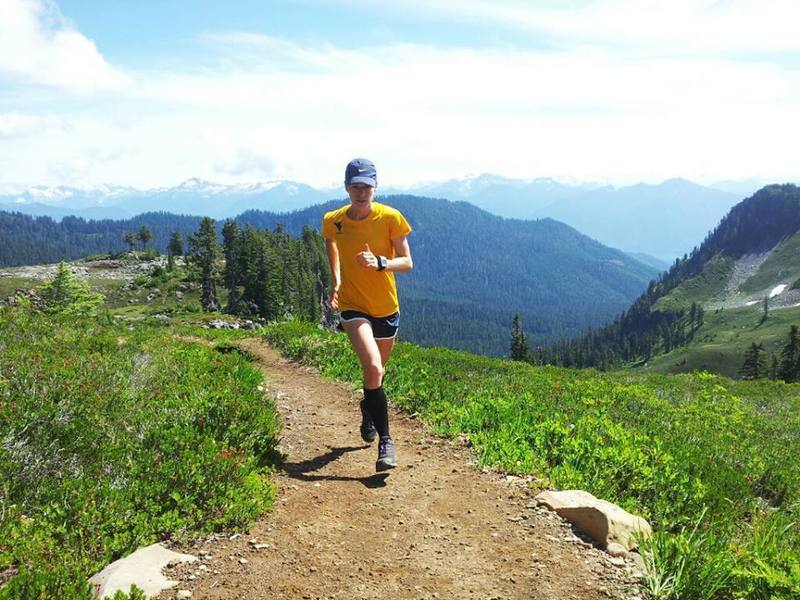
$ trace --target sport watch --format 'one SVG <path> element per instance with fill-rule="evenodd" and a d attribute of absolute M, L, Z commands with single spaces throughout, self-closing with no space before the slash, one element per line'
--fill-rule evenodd
<path fill-rule="evenodd" d="M 386 269 L 388 265 L 388 259 L 384 256 L 379 256 L 381 255 L 377 256 L 377 263 L 378 261 L 377 271 L 381 271 Z"/>

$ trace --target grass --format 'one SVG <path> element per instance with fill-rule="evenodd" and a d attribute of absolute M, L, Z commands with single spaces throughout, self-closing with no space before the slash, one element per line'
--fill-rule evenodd
<path fill-rule="evenodd" d="M 274 488 L 268 476 L 277 457 L 275 447 L 280 426 L 271 401 L 260 392 L 261 376 L 240 353 L 218 353 L 213 346 L 176 340 L 172 329 L 150 324 L 149 320 L 116 322 L 111 316 L 65 320 L 8 308 L 0 310 L 0 578 L 16 573 L 0 591 L 0 598 L 90 598 L 82 584 L 88 575 L 142 545 L 170 537 L 186 537 L 213 530 L 243 528 L 274 502 Z M 225 342 L 235 337 L 231 334 L 181 324 L 180 333 Z"/>
<path fill-rule="evenodd" d="M 531 365 L 476 356 L 444 349 L 424 349 L 400 342 L 387 371 L 386 387 L 390 398 L 406 410 L 419 413 L 439 434 L 466 437 L 482 463 L 514 473 L 532 474 L 541 481 L 560 489 L 582 488 L 649 519 L 659 533 L 642 550 L 651 557 L 651 583 L 660 585 L 660 598 L 796 598 L 800 592 L 800 534 L 796 526 L 800 504 L 800 386 L 767 381 L 742 382 L 704 373 L 677 376 L 643 372 L 602 373 Z M 266 338 L 287 356 L 317 366 L 325 375 L 360 385 L 359 365 L 344 337 L 327 334 L 310 325 L 290 322 L 269 326 Z M 783 535 L 764 536 L 763 531 L 784 531 Z"/>
<path fill-rule="evenodd" d="M 697 331 L 692 341 L 688 345 L 651 359 L 647 365 L 648 369 L 668 373 L 683 373 L 701 370 L 711 371 L 730 377 L 737 377 L 744 358 L 744 353 L 751 343 L 763 343 L 767 366 L 769 366 L 769 357 L 774 352 L 779 353 L 785 342 L 791 325 L 800 322 L 800 307 L 783 308 L 770 310 L 766 321 L 761 322 L 762 308 L 759 304 L 747 307 L 709 311 L 705 314 L 703 326 Z"/>
<path fill-rule="evenodd" d="M 6 298 L 13 295 L 16 291 L 21 289 L 26 290 L 34 288 L 42 284 L 41 280 L 31 278 L 15 277 L 0 277 L 0 299 L 4 300 Z"/>
<path fill-rule="evenodd" d="M 701 304 L 720 294 L 724 291 L 736 261 L 732 258 L 718 256 L 708 262 L 701 273 L 694 277 L 683 282 L 657 301 L 654 306 L 653 310 L 677 310 L 682 308 L 687 309 L 694 301 Z"/>
<path fill-rule="evenodd" d="M 796 234 L 785 240 L 773 250 L 755 274 L 746 281 L 740 288 L 743 293 L 755 293 L 763 290 L 765 296 L 779 281 L 790 285 L 800 277 L 800 264 L 798 264 L 797 257 L 800 252 L 800 234 Z"/>
<path fill-rule="evenodd" d="M 90 274 L 86 280 L 92 291 L 102 293 L 105 298 L 105 306 L 113 312 L 132 317 L 142 317 L 159 313 L 200 313 L 200 292 L 197 284 L 191 280 L 186 269 L 177 266 L 174 271 L 168 272 L 162 269 L 154 269 L 148 274 L 141 274 L 131 279 L 130 283 L 120 274 L 118 278 L 103 277 Z M 37 288 L 45 282 L 41 279 L 17 277 L 0 277 L 0 300 L 12 295 L 16 290 Z M 138 259 L 127 254 L 123 262 L 136 263 Z M 220 300 L 225 303 L 226 294 L 224 289 L 220 289 Z M 185 298 L 179 300 L 175 294 L 181 290 Z"/>

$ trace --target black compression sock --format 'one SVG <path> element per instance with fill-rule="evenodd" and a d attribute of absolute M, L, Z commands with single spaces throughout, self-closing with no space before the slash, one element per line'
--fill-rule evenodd
<path fill-rule="evenodd" d="M 379 436 L 384 437 L 389 436 L 388 411 L 387 400 L 382 386 L 375 389 L 370 389 L 364 388 L 365 405 L 372 419 Z"/>

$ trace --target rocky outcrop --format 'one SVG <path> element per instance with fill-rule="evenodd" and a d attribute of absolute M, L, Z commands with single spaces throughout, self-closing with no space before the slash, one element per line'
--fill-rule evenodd
<path fill-rule="evenodd" d="M 629 551 L 637 546 L 637 537 L 648 537 L 653 533 L 650 524 L 643 518 L 632 514 L 612 503 L 595 497 L 590 493 L 579 490 L 567 490 L 565 491 L 545 491 L 536 496 L 537 502 L 554 511 L 578 529 L 588 535 L 599 544 L 606 548 L 613 544 L 619 544 Z"/>
<path fill-rule="evenodd" d="M 44 305 L 44 300 L 40 297 L 35 289 L 18 289 L 13 296 L 10 296 L 4 299 L 0 299 L 0 306 L 18 306 L 24 302 L 28 302 L 34 308 L 42 308 Z"/>
<path fill-rule="evenodd" d="M 147 597 L 152 597 L 164 590 L 175 586 L 179 582 L 169 580 L 161 573 L 166 566 L 173 566 L 182 562 L 192 562 L 198 560 L 195 556 L 173 552 L 160 544 L 154 544 L 137 550 L 128 556 L 110 564 L 89 579 L 89 583 L 94 587 L 96 598 L 112 597 L 118 590 L 128 593 L 132 585 L 136 585 L 143 590 Z"/>
<path fill-rule="evenodd" d="M 229 321 L 221 319 L 212 319 L 207 323 L 206 328 L 217 329 L 239 329 L 252 330 L 261 327 L 261 325 L 251 320 L 235 320 Z"/>

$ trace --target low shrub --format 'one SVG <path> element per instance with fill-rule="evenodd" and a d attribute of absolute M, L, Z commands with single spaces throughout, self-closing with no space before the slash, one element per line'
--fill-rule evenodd
<path fill-rule="evenodd" d="M 20 570 L 1 590 L 10 598 L 83 598 L 80 582 L 107 563 L 153 541 L 230 528 L 242 528 L 271 506 L 275 492 L 268 476 L 277 459 L 275 448 L 280 425 L 272 404 L 258 388 L 263 378 L 240 353 L 217 353 L 213 348 L 174 339 L 167 330 L 142 323 L 114 325 L 114 319 L 51 317 L 22 310 L 0 309 L 0 538 L 0 572 L 11 567 Z"/>

